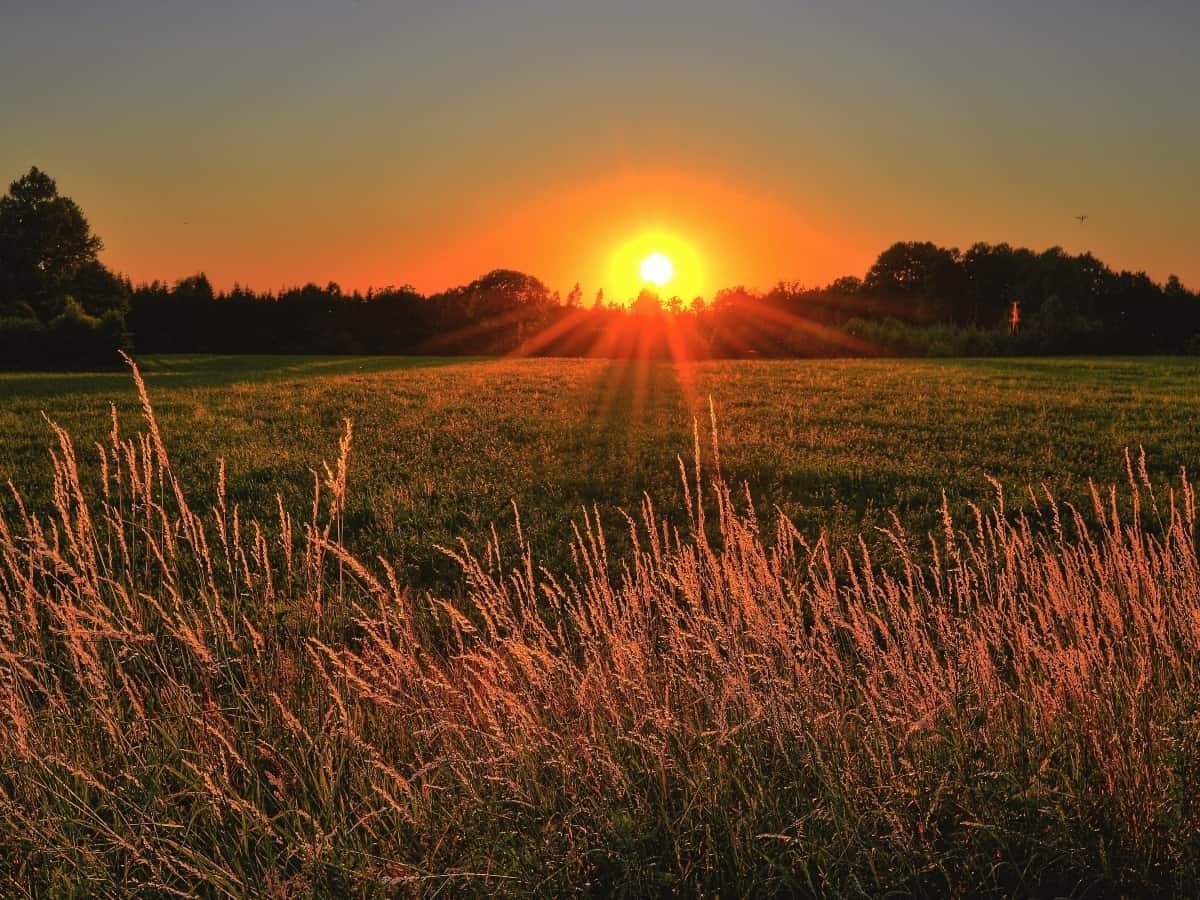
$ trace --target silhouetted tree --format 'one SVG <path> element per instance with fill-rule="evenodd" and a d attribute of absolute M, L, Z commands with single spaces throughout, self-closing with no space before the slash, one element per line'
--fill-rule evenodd
<path fill-rule="evenodd" d="M 74 280 L 85 265 L 96 265 L 96 256 L 102 245 L 101 240 L 93 234 L 83 213 L 73 200 L 59 195 L 55 181 L 35 166 L 24 176 L 11 183 L 8 193 L 0 199 L 0 315 L 31 315 L 44 323 L 61 313 Z"/>
<path fill-rule="evenodd" d="M 909 355 L 1186 351 L 1200 328 L 1200 301 L 1176 279 L 1161 288 L 1142 273 L 1114 273 L 1089 255 L 1069 256 L 1056 248 L 1040 254 L 1003 245 L 976 244 L 964 254 L 922 251 L 899 268 L 877 265 L 870 281 L 845 276 L 820 289 L 782 281 L 763 295 L 742 287 L 720 290 L 709 304 L 699 297 L 686 306 L 672 297 L 664 305 L 652 291 L 644 291 L 630 307 L 593 305 L 586 309 L 555 303 L 553 294 L 538 279 L 510 270 L 496 270 L 466 285 L 424 298 L 408 287 L 347 295 L 335 284 L 292 287 L 276 295 L 254 293 L 240 286 L 220 295 L 202 275 L 182 280 L 171 290 L 158 283 L 137 288 L 128 321 L 142 351 L 380 353 L 525 353 L 663 357 L 684 347 L 694 356 L 827 356 L 869 352 Z M 1009 318 L 1013 301 L 1019 301 L 1023 323 L 1017 334 L 1011 333 Z M 950 260 L 959 272 L 930 272 Z"/>
<path fill-rule="evenodd" d="M 55 181 L 36 167 L 10 185 L 8 193 L 0 198 L 0 365 L 48 364 L 65 365 L 117 363 L 116 350 L 128 344 L 124 318 L 130 303 L 131 285 L 105 268 L 96 258 L 102 242 L 92 232 L 80 208 L 70 198 L 59 195 Z"/>
<path fill-rule="evenodd" d="M 646 316 L 659 315 L 664 311 L 658 294 L 647 288 L 643 288 L 631 305 L 630 312 L 636 316 Z"/>
<path fill-rule="evenodd" d="M 1056 246 L 1039 253 L 1003 244 L 975 243 L 964 253 L 927 242 L 899 242 L 883 251 L 862 279 L 848 275 L 820 288 L 782 281 L 764 293 L 737 286 L 719 291 L 708 304 L 699 296 L 689 304 L 645 290 L 628 306 L 606 305 L 603 289 L 586 310 L 578 282 L 563 301 L 537 278 L 511 269 L 496 269 L 468 284 L 426 297 L 408 286 L 348 293 L 334 282 L 289 287 L 276 293 L 259 293 L 235 284 L 229 292 L 218 292 L 202 273 L 169 285 L 157 282 L 135 288 L 98 261 L 99 244 L 77 204 L 59 195 L 54 181 L 35 168 L 14 183 L 0 202 L 0 365 L 114 360 L 114 348 L 132 339 L 140 352 L 438 353 L 493 354 L 507 352 L 664 358 L 682 352 L 694 356 L 822 356 L 870 353 L 917 355 L 1122 352 L 1195 352 L 1200 350 L 1200 299 L 1173 275 L 1161 286 L 1142 272 L 1113 271 L 1089 253 L 1072 256 Z M 1009 322 L 1014 302 L 1020 310 L 1021 327 L 1013 330 Z"/>
<path fill-rule="evenodd" d="M 96 260 L 91 260 L 81 265 L 70 285 L 70 293 L 89 315 L 100 317 L 114 312 L 123 319 L 130 308 L 132 287 L 127 279 L 116 275 Z"/>
<path fill-rule="evenodd" d="M 1011 310 L 1011 304 L 1029 296 L 1028 286 L 1035 258 L 1028 250 L 1015 250 L 1006 243 L 995 245 L 977 243 L 968 249 L 961 259 L 966 281 L 966 289 L 961 320 L 973 325 L 989 327 L 1003 323 Z"/>
<path fill-rule="evenodd" d="M 904 302 L 895 312 L 900 315 L 919 321 L 932 322 L 952 316 L 954 307 L 952 297 L 962 293 L 965 286 L 965 277 L 959 262 L 959 250 L 939 247 L 930 242 L 899 242 L 885 250 L 866 274 L 863 284 L 866 289 L 874 293 Z"/>

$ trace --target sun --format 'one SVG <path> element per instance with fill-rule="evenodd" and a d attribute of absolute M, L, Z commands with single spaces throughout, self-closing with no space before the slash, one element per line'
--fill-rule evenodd
<path fill-rule="evenodd" d="M 671 281 L 674 276 L 674 266 L 670 259 L 662 253 L 655 251 L 648 256 L 640 263 L 640 274 L 643 281 L 654 285 L 659 288 Z"/>
<path fill-rule="evenodd" d="M 611 301 L 630 306 L 643 291 L 648 289 L 666 299 L 676 295 L 686 302 L 711 290 L 705 256 L 700 245 L 684 236 L 683 230 L 672 227 L 651 225 L 627 232 L 618 225 L 613 228 L 613 236 L 603 288 Z"/>

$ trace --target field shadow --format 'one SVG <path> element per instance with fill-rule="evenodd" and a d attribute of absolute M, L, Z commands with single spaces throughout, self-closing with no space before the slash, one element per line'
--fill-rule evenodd
<path fill-rule="evenodd" d="M 226 386 L 246 382 L 262 383 L 312 377 L 371 374 L 425 368 L 478 364 L 486 359 L 477 357 L 422 356 L 318 357 L 306 356 L 171 355 L 146 357 L 136 360 L 142 375 L 152 388 L 198 388 Z M 65 394 L 133 394 L 133 384 L 128 371 L 123 369 L 86 372 L 8 372 L 0 374 L 0 401 Z"/>

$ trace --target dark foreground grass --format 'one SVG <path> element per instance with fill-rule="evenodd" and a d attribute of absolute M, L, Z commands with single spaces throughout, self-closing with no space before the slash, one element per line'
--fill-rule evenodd
<path fill-rule="evenodd" d="M 259 518 L 273 514 L 277 491 L 290 506 L 311 496 L 313 463 L 334 453 L 344 417 L 354 421 L 353 486 L 345 519 L 347 543 L 365 556 L 384 555 L 412 587 L 455 592 L 461 581 L 453 563 L 435 548 L 464 538 L 478 545 L 494 522 L 506 535 L 517 503 L 533 550 L 554 566 L 567 562 L 562 536 L 585 507 L 596 506 L 607 522 L 619 521 L 618 508 L 636 509 L 644 491 L 664 500 L 676 496 L 674 457 L 690 453 L 692 417 L 707 419 L 709 398 L 717 409 L 727 478 L 750 483 L 764 508 L 780 507 L 810 539 L 824 529 L 841 540 L 886 524 L 893 510 L 917 534 L 937 527 L 943 490 L 957 513 L 990 497 L 989 475 L 1000 480 L 1018 507 L 1026 487 L 1046 484 L 1060 499 L 1088 506 L 1086 480 L 1122 481 L 1124 448 L 1145 447 L 1152 477 L 1161 480 L 1200 460 L 1200 359 L 908 361 L 712 362 L 682 373 L 672 365 L 570 360 L 472 360 L 427 358 L 173 357 L 144 359 L 143 367 L 178 474 L 200 502 L 210 502 L 218 456 L 226 459 L 229 500 Z M 124 427 L 136 425 L 137 405 L 125 372 L 99 374 L 0 374 L 0 480 L 14 480 L 34 505 L 49 502 L 50 471 L 45 452 L 53 439 L 42 412 L 71 431 L 85 460 L 108 434 L 108 403 L 118 402 Z"/>
<path fill-rule="evenodd" d="M 1103 364 L 1098 368 L 853 365 L 713 367 L 695 377 L 734 424 L 681 472 L 671 457 L 691 439 L 649 413 L 683 413 L 674 376 L 659 368 L 622 388 L 634 370 L 570 363 L 486 363 L 300 379 L 277 360 L 245 384 L 195 372 L 163 394 L 186 438 L 174 437 L 143 394 L 144 422 L 79 426 L 107 433 L 84 466 L 67 431 L 55 430 L 50 488 L 0 516 L 0 895 L 71 896 L 1178 896 L 1200 880 L 1200 582 L 1194 489 L 1186 477 L 1162 486 L 1135 454 L 1121 490 L 1088 492 L 1082 513 L 1044 493 L 1023 516 L 1000 492 L 978 513 L 932 512 L 938 477 L 970 485 L 972 475 L 932 469 L 973 455 L 1032 473 L 1045 464 L 1065 491 L 1076 490 L 1079 467 L 1039 461 L 1037 445 L 1067 453 L 1123 436 L 1121 403 L 1132 403 L 1137 425 L 1182 456 L 1192 440 L 1155 417 L 1189 373 L 1174 363 Z M 437 520 L 438 502 L 496 503 L 510 483 L 539 511 L 544 557 L 528 542 L 529 522 L 504 529 L 507 541 L 456 553 L 457 597 L 415 589 L 406 571 L 352 553 L 341 540 L 372 505 L 352 498 L 359 468 L 377 495 L 409 470 L 378 458 L 397 444 L 422 449 L 410 466 L 432 485 L 403 501 L 449 535 L 458 522 Z M 809 528 L 881 515 L 851 490 L 838 517 L 820 517 L 822 481 L 876 465 L 913 521 L 936 518 L 932 540 L 891 520 L 877 547 L 807 536 L 720 473 L 760 474 L 777 495 L 799 487 Z M 607 530 L 590 515 L 555 535 L 560 502 L 629 497 L 643 481 L 667 496 Z M 206 504 L 180 473 L 217 441 L 259 465 L 261 481 L 216 472 Z M 278 476 L 299 468 L 302 449 L 312 449 L 319 501 L 281 502 L 258 524 L 233 499 L 261 506 Z M 363 446 L 325 417 L 343 394 L 377 431 Z M 196 425 L 252 416 L 258 427 L 214 437 Z M 1036 413 L 1047 406 L 1079 414 L 1055 426 Z M 1050 401 L 1044 389 L 1056 372 L 1073 390 Z M 566 453 L 596 466 L 572 471 Z"/>

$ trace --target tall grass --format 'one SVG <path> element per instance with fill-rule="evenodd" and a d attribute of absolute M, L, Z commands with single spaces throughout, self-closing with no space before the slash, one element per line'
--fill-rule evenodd
<path fill-rule="evenodd" d="M 758 514 L 749 493 L 723 481 L 716 442 L 679 473 L 684 528 L 673 528 L 648 499 L 627 524 L 634 551 L 610 559 L 598 513 L 584 513 L 571 541 L 571 571 L 540 569 L 516 524 L 518 555 L 506 560 L 499 538 L 483 548 L 452 547 L 467 585 L 462 602 L 408 592 L 384 560 L 357 560 L 341 534 L 352 452 L 348 422 L 338 461 L 314 474 L 312 507 L 298 513 L 279 502 L 275 522 L 247 521 L 227 499 L 222 465 L 213 509 L 191 509 L 135 368 L 146 432 L 126 438 L 117 429 L 95 449 L 102 488 L 85 491 L 70 435 L 54 425 L 54 517 L 34 516 L 13 488 L 15 515 L 0 521 L 0 884 L 4 895 L 412 895 L 715 892 L 726 894 L 1169 894 L 1200 878 L 1200 586 L 1194 493 L 1185 473 L 1175 489 L 1154 488 L 1141 461 L 1130 461 L 1128 490 L 1093 491 L 1095 526 L 1074 509 L 1031 491 L 1027 513 L 1012 514 L 998 489 L 994 505 L 930 538 L 913 539 L 895 522 L 887 561 L 875 561 L 866 547 L 808 543 L 786 518 Z"/>

